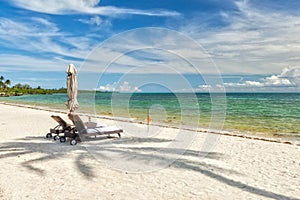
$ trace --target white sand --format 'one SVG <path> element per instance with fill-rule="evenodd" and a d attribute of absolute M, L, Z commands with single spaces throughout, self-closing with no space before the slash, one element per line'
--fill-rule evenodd
<path fill-rule="evenodd" d="M 150 131 L 157 130 L 155 135 L 147 136 L 147 126 L 130 123 L 120 122 L 116 124 L 110 120 L 104 120 L 100 122 L 120 126 L 126 131 L 121 139 L 114 139 L 103 138 L 87 141 L 75 146 L 46 139 L 45 134 L 57 123 L 49 117 L 55 113 L 0 104 L 0 199 L 134 199 L 295 199 L 300 198 L 300 146 L 227 136 L 211 135 L 199 132 L 194 139 L 192 145 L 187 148 L 184 155 L 180 156 L 182 146 L 180 140 L 188 142 L 193 135 L 189 130 L 178 133 L 178 129 L 150 127 Z M 204 144 L 208 144 L 210 142 L 214 145 L 210 152 L 204 152 Z M 62 117 L 66 118 L 65 114 L 58 113 Z"/>

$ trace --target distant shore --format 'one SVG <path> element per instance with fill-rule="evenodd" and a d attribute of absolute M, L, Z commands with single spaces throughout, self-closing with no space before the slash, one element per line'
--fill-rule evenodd
<path fill-rule="evenodd" d="M 24 94 L 22 93 L 10 93 L 0 92 L 0 97 L 6 97 L 17 96 L 21 96 Z"/>

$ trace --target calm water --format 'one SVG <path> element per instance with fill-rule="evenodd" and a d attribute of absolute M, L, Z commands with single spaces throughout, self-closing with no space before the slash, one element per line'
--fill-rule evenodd
<path fill-rule="evenodd" d="M 137 121 L 146 121 L 148 112 L 152 123 L 165 123 L 177 125 L 191 126 L 195 127 L 199 125 L 202 128 L 218 128 L 223 125 L 223 130 L 245 133 L 271 135 L 283 135 L 296 137 L 300 137 L 300 93 L 294 94 L 287 93 L 283 94 L 279 93 L 234 93 L 224 96 L 216 94 L 211 96 L 208 94 L 177 94 L 153 93 L 149 94 L 143 93 L 128 94 L 114 93 L 97 93 L 91 100 L 91 94 L 84 93 L 79 95 L 80 112 L 84 112 L 95 113 L 101 115 L 111 115 L 121 117 L 133 118 Z M 56 94 L 52 95 L 34 95 L 4 98 L 0 98 L 0 101 L 5 101 L 17 103 L 23 103 L 67 110 L 64 103 L 67 99 L 67 94 Z"/>

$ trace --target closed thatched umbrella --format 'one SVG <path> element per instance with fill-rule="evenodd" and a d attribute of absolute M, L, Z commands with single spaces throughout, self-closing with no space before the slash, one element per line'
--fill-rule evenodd
<path fill-rule="evenodd" d="M 69 110 L 70 113 L 74 112 L 78 107 L 77 94 L 77 82 L 76 75 L 77 71 L 74 65 L 73 64 L 69 64 L 69 65 L 66 72 L 67 72 L 67 81 L 66 83 L 67 85 L 68 101 L 65 102 L 66 105 Z"/>

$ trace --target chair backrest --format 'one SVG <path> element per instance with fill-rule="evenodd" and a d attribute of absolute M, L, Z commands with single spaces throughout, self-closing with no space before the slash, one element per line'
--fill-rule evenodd
<path fill-rule="evenodd" d="M 56 116 L 52 115 L 51 117 L 56 121 L 60 124 L 58 125 L 60 125 L 64 128 L 65 128 L 69 126 L 66 121 L 63 120 L 60 116 Z"/>
<path fill-rule="evenodd" d="M 73 115 L 74 122 L 77 130 L 79 133 L 86 133 L 86 128 L 83 122 L 79 116 L 80 115 Z"/>

